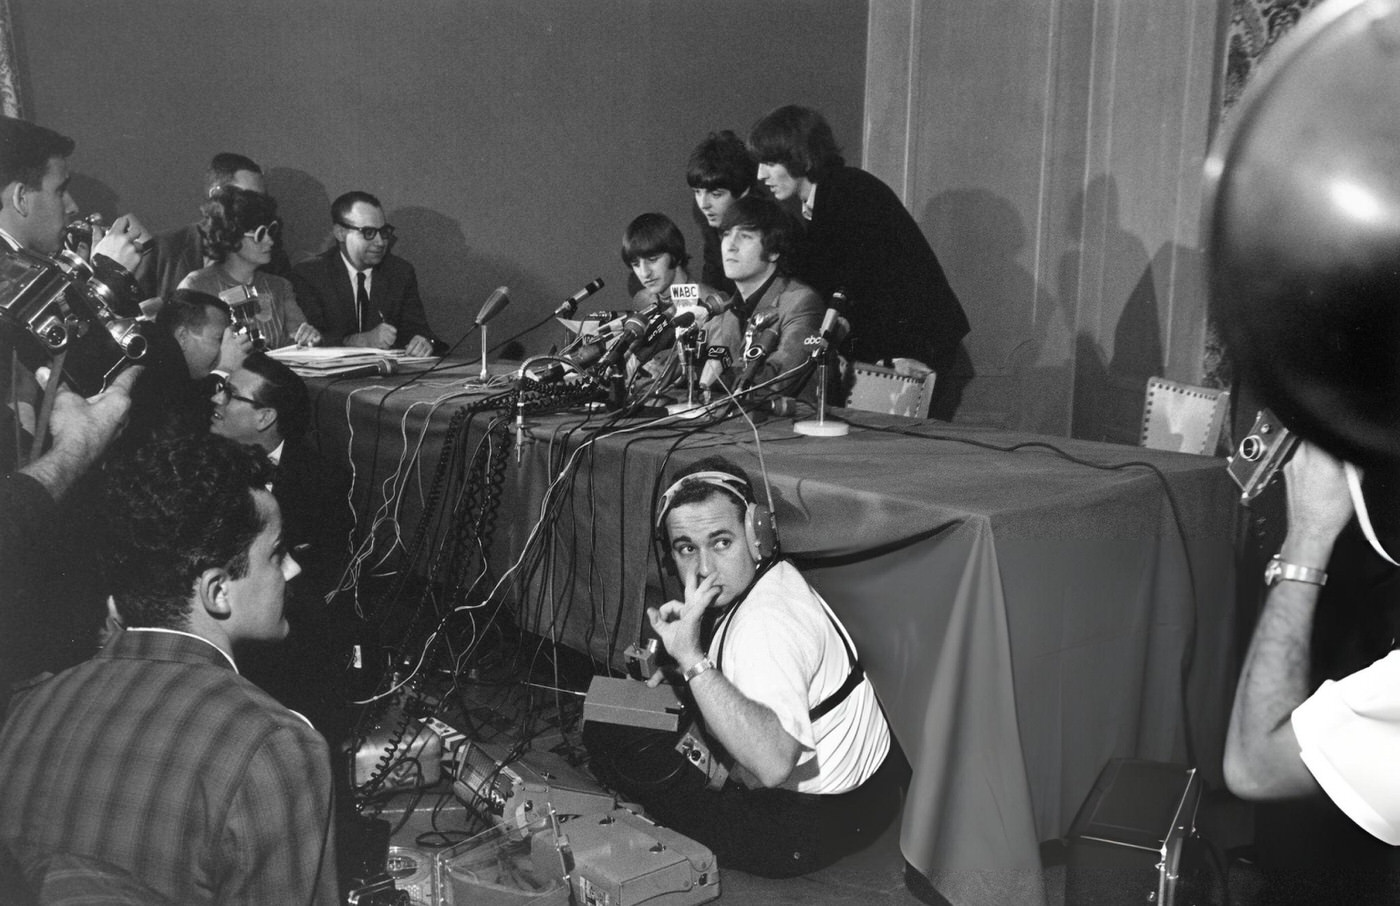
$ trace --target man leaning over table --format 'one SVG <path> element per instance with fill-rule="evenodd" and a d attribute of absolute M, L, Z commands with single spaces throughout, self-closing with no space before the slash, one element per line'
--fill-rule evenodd
<path fill-rule="evenodd" d="M 335 199 L 330 209 L 336 246 L 293 267 L 292 276 L 296 296 L 309 321 L 321 331 L 324 345 L 365 347 L 375 349 L 402 348 L 410 356 L 440 354 L 445 347 L 427 323 L 414 266 L 391 253 L 396 231 L 386 220 L 380 199 L 364 191 L 350 191 Z"/>

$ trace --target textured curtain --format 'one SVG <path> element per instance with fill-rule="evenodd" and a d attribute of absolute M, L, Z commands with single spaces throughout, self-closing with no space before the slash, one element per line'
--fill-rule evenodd
<path fill-rule="evenodd" d="M 8 0 L 0 0 L 0 112 L 10 116 L 23 117 L 14 34 L 14 23 Z"/>
<path fill-rule="evenodd" d="M 1296 24 L 1305 12 L 1319 4 L 1322 0 L 1232 0 L 1230 24 L 1226 42 L 1225 75 L 1217 130 L 1227 121 L 1233 107 L 1242 95 L 1249 80 L 1273 45 Z M 1204 357 L 1205 384 L 1216 387 L 1230 387 L 1232 377 L 1229 362 L 1215 328 L 1212 323 L 1208 328 Z"/>

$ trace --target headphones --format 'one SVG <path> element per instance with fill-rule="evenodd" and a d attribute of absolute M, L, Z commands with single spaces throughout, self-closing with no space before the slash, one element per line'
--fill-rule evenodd
<path fill-rule="evenodd" d="M 667 554 L 664 561 L 673 572 L 675 563 L 669 553 L 669 543 L 665 529 L 665 519 L 673 507 L 672 502 L 679 491 L 688 484 L 697 483 L 715 488 L 737 499 L 744 508 L 744 527 L 746 540 L 751 554 L 760 563 L 773 557 L 778 548 L 776 529 L 770 507 L 757 503 L 747 482 L 738 476 L 722 471 L 701 471 L 684 476 L 669 487 L 662 495 L 655 527 L 656 534 Z"/>

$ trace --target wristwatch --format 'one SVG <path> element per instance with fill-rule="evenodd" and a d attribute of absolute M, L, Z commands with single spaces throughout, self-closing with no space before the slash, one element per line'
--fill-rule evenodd
<path fill-rule="evenodd" d="M 688 683 L 701 674 L 715 667 L 714 662 L 707 656 L 702 658 L 682 673 L 682 679 Z"/>
<path fill-rule="evenodd" d="M 1321 586 L 1325 585 L 1327 581 L 1327 574 L 1324 570 L 1306 567 L 1284 561 L 1276 556 L 1269 561 L 1264 574 L 1265 585 L 1271 587 L 1281 581 L 1287 580 L 1301 582 Z"/>

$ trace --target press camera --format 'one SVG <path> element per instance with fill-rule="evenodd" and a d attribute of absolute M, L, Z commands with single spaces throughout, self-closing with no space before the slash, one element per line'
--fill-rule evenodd
<path fill-rule="evenodd" d="M 56 357 L 63 355 L 62 377 L 75 392 L 88 397 L 106 388 L 121 370 L 144 357 L 148 346 L 147 323 L 137 320 L 139 290 L 130 272 L 105 255 L 96 254 L 91 264 L 67 249 L 52 257 L 25 249 L 0 251 L 0 341 L 13 347 L 23 365 L 32 369 L 51 364 Z"/>

